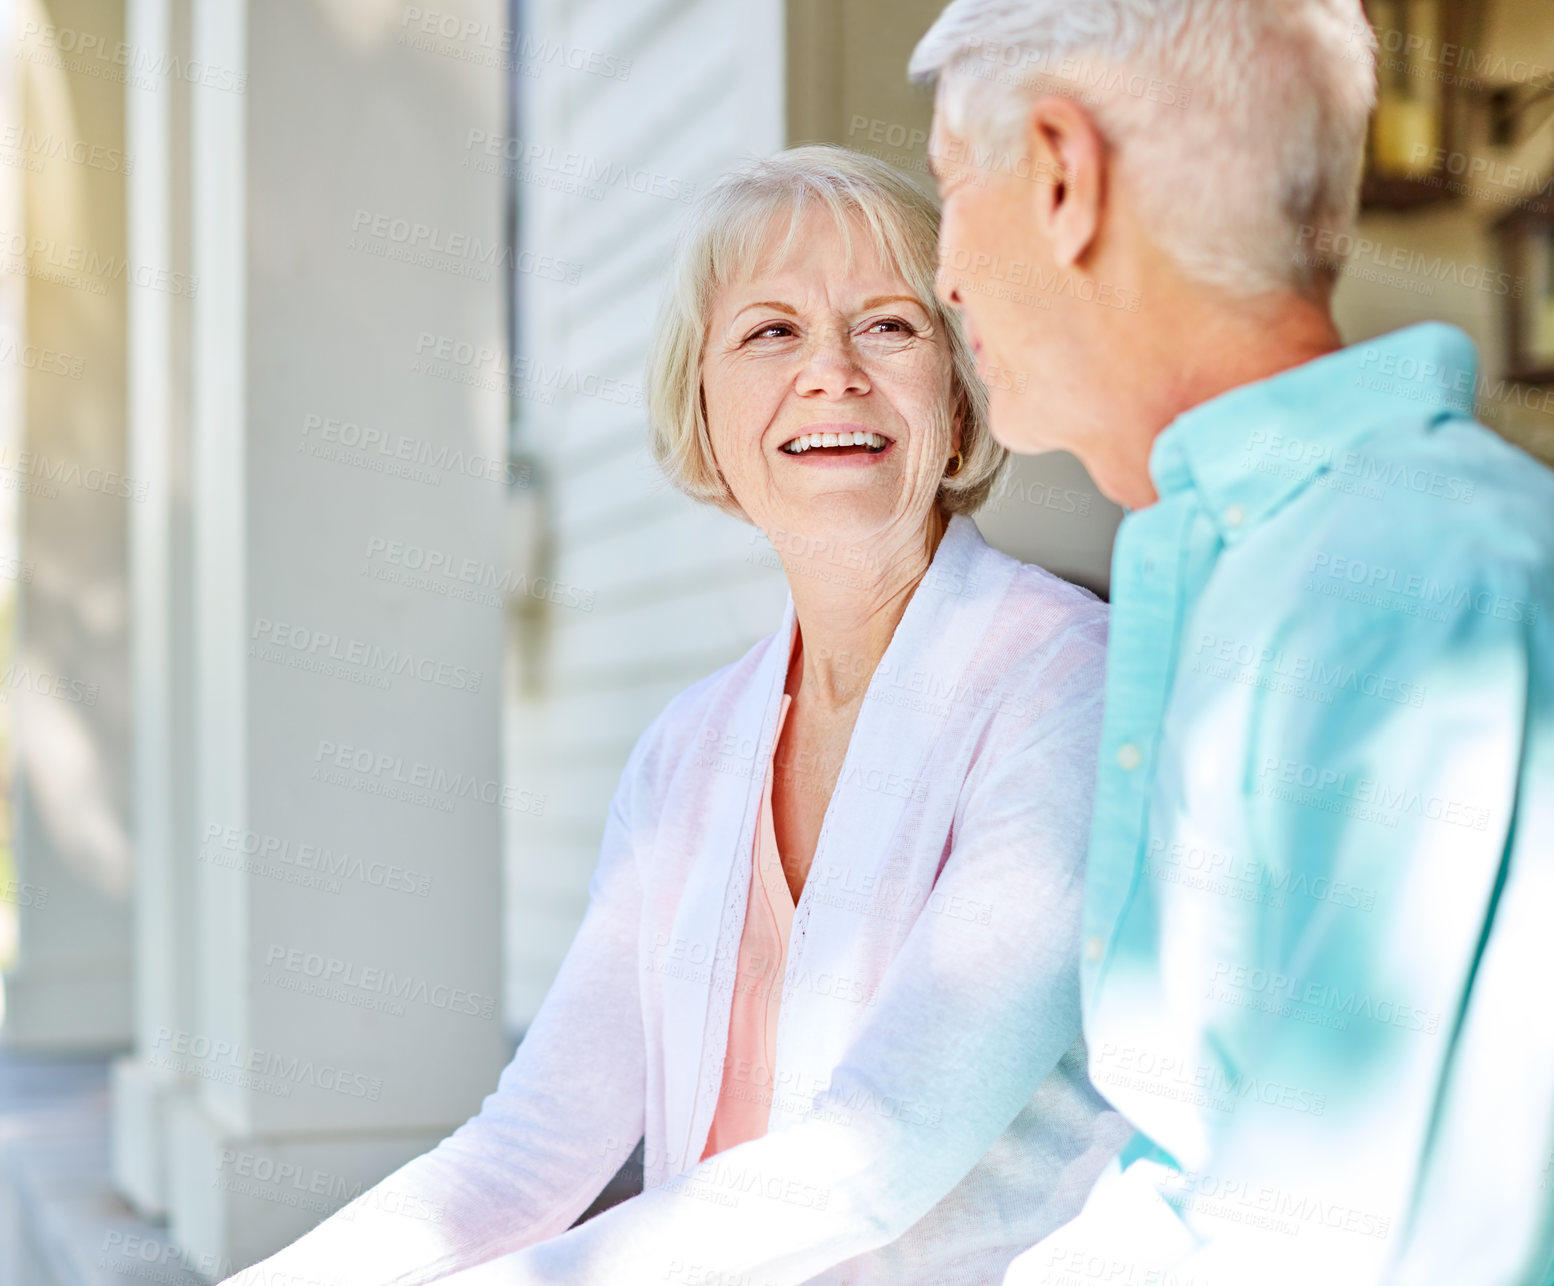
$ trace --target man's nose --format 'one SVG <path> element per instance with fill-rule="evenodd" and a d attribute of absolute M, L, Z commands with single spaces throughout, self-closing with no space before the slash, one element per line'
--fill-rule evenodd
<path fill-rule="evenodd" d="M 963 303 L 954 274 L 945 264 L 941 263 L 935 274 L 935 292 L 944 304 L 953 308 L 959 308 Z"/>

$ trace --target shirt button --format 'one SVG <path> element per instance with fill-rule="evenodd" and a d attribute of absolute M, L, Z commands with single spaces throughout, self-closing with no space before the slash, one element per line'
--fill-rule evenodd
<path fill-rule="evenodd" d="M 1228 525 L 1235 527 L 1240 526 L 1245 519 L 1245 509 L 1239 504 L 1232 504 L 1225 513 L 1225 519 Z"/>
<path fill-rule="evenodd" d="M 1092 961 L 1098 961 L 1103 957 L 1104 945 L 1100 936 L 1091 936 L 1086 940 L 1084 949 L 1086 958 Z"/>
<path fill-rule="evenodd" d="M 1138 747 L 1131 743 L 1126 743 L 1118 748 L 1116 759 L 1119 765 L 1126 771 L 1132 772 L 1141 764 L 1142 757 Z"/>

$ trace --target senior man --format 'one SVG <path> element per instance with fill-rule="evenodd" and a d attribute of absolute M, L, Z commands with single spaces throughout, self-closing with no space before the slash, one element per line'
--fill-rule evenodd
<path fill-rule="evenodd" d="M 916 49 L 913 76 L 937 81 L 932 151 L 944 205 L 939 291 L 963 313 L 982 365 L 1027 377 L 992 381 L 993 432 L 1014 451 L 1071 450 L 1127 513 L 1115 543 L 1105 724 L 1087 877 L 1082 988 L 1091 1077 L 1140 1131 L 1077 1220 L 1015 1261 L 1008 1283 L 1549 1286 L 1554 1139 L 1554 1027 L 1546 994 L 1554 960 L 1554 474 L 1474 421 L 1481 380 L 1472 343 L 1456 328 L 1427 323 L 1344 348 L 1328 304 L 1352 218 L 1375 79 L 1373 35 L 1356 0 L 955 0 Z"/>

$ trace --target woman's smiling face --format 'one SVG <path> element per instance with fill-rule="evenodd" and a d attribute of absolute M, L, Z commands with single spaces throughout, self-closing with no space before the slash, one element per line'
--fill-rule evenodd
<path fill-rule="evenodd" d="M 713 298 L 703 356 L 702 386 L 713 454 L 721 474 L 744 513 L 763 530 L 860 541 L 888 535 L 906 537 L 924 529 L 959 433 L 952 415 L 952 356 L 949 342 L 936 317 L 895 269 L 881 259 L 869 229 L 860 219 L 852 221 L 850 263 L 847 243 L 830 211 L 812 207 L 801 220 L 786 258 L 776 263 L 772 252 L 787 232 L 787 215 L 774 218 L 767 248 L 751 277 L 726 283 Z M 863 444 L 803 446 L 811 435 L 866 435 Z"/>

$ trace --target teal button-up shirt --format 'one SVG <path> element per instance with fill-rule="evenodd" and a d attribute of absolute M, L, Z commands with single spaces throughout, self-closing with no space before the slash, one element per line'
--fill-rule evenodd
<path fill-rule="evenodd" d="M 1358 1283 L 1548 1286 L 1554 1153 L 1554 530 L 1554 474 L 1474 421 L 1471 408 L 1482 387 L 1471 342 L 1455 328 L 1428 323 L 1352 347 L 1220 396 L 1183 414 L 1157 437 L 1149 463 L 1159 502 L 1125 517 L 1114 548 L 1107 698 L 1085 904 L 1082 989 L 1092 1081 L 1141 1131 L 1123 1159 L 1172 1166 L 1159 1188 L 1198 1248 L 1159 1281 Z M 1118 1272 L 1162 1272 L 1145 1247 L 1106 1249 Z"/>

